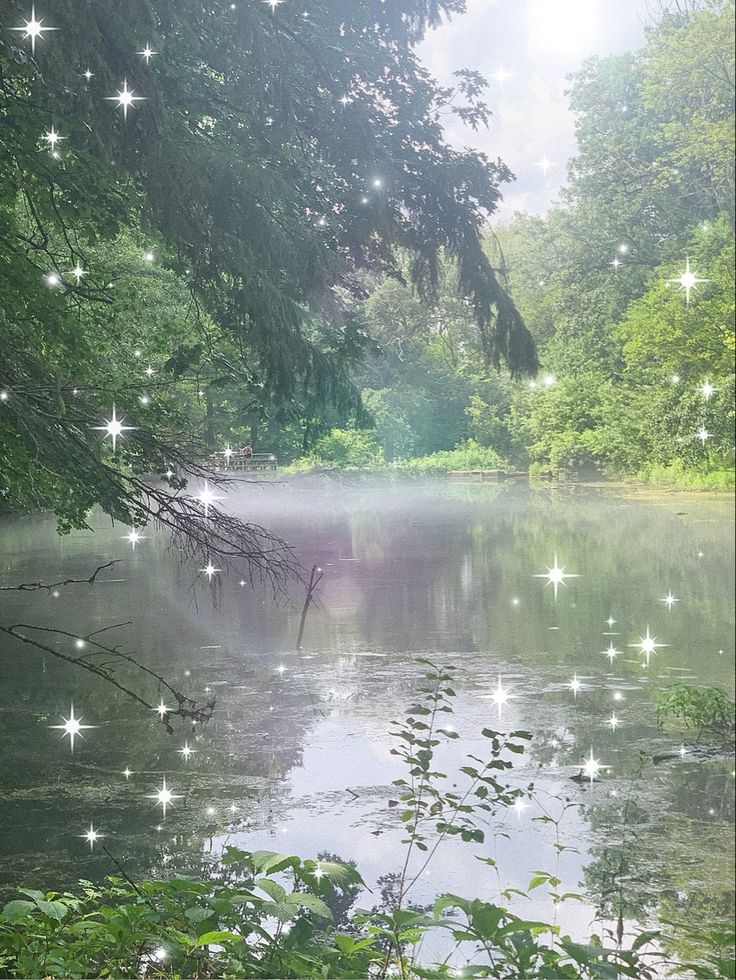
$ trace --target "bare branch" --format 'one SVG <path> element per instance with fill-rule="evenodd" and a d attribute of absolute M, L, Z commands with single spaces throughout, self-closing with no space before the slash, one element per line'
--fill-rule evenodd
<path fill-rule="evenodd" d="M 99 573 L 107 569 L 111 569 L 123 559 L 115 559 L 97 568 L 90 577 L 81 579 L 69 578 L 53 583 L 47 584 L 39 582 L 21 584 L 16 586 L 8 586 L 0 587 L 0 592 L 8 592 L 15 591 L 28 592 L 41 590 L 45 590 L 50 594 L 52 590 L 68 585 L 75 584 L 94 584 Z"/>

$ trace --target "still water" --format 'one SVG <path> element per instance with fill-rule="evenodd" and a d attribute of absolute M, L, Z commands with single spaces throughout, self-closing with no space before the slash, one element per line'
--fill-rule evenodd
<path fill-rule="evenodd" d="M 508 779 L 515 786 L 535 785 L 527 808 L 498 813 L 482 845 L 443 844 L 412 896 L 424 903 L 443 890 L 495 900 L 504 887 L 524 888 L 538 869 L 560 873 L 564 890 L 585 893 L 585 901 L 562 905 L 561 924 L 580 937 L 593 927 L 597 908 L 643 922 L 678 913 L 704 917 L 733 907 L 734 762 L 724 751 L 707 752 L 691 735 L 657 730 L 655 691 L 677 681 L 733 689 L 733 502 L 701 496 L 625 497 L 609 487 L 530 491 L 527 487 L 447 484 L 324 486 L 307 481 L 241 489 L 228 495 L 225 507 L 284 536 L 305 564 L 323 567 L 318 606 L 309 612 L 302 651 L 294 650 L 304 593 L 295 587 L 287 603 L 225 579 L 214 595 L 150 527 L 134 550 L 123 538 L 127 530 L 96 514 L 92 530 L 59 537 L 47 516 L 6 519 L 0 524 L 0 585 L 83 577 L 111 558 L 124 559 L 94 584 L 59 587 L 56 594 L 0 593 L 0 622 L 55 627 L 83 636 L 113 624 L 126 624 L 107 636 L 186 693 L 218 697 L 214 719 L 199 732 L 176 721 L 173 737 L 147 712 L 96 678 L 3 637 L 0 694 L 0 886 L 68 887 L 80 878 L 99 879 L 116 870 L 98 845 L 93 851 L 82 836 L 92 823 L 115 858 L 133 875 L 191 871 L 215 860 L 225 844 L 355 861 L 372 892 L 360 898 L 362 908 L 378 902 L 382 876 L 399 868 L 404 854 L 391 781 L 404 775 L 387 731 L 411 704 L 422 677 L 421 656 L 457 667 L 454 727 L 461 736 L 440 753 L 440 768 L 450 773 L 484 748 L 480 728 L 527 729 L 535 738 Z M 549 895 L 543 886 L 517 902 L 526 918 L 551 918 Z M 87 726 L 73 752 L 58 726 L 72 705 Z M 574 781 L 590 751 L 606 768 L 594 784 Z M 177 797 L 164 818 L 154 798 L 163 776 Z M 571 801 L 558 828 L 568 850 L 556 858 L 554 826 L 539 817 L 558 817 Z M 540 576 L 557 563 L 570 575 L 556 589 Z M 649 634 L 658 644 L 647 665 L 639 643 Z M 49 635 L 45 642 L 64 652 L 74 641 Z M 491 698 L 500 683 L 510 696 L 500 709 Z M 160 693 L 150 680 L 142 688 L 152 704 Z M 187 760 L 179 751 L 186 740 L 194 751 Z M 495 869 L 475 856 L 497 859 Z"/>

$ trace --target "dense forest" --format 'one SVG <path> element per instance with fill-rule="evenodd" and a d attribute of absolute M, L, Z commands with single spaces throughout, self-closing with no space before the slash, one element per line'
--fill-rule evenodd
<path fill-rule="evenodd" d="M 543 369 L 526 383 L 484 368 L 482 342 L 458 293 L 454 265 L 444 264 L 440 302 L 429 306 L 396 280 L 383 281 L 363 307 L 370 331 L 380 347 L 358 377 L 365 405 L 375 422 L 372 451 L 387 460 L 435 453 L 467 440 L 495 450 L 500 458 L 548 472 L 637 475 L 700 485 L 728 484 L 733 456 L 734 268 L 733 4 L 708 4 L 688 14 L 667 15 L 649 29 L 646 47 L 630 54 L 591 60 L 571 79 L 570 100 L 576 115 L 578 150 L 561 203 L 543 217 L 522 214 L 485 235 L 484 248 L 521 311 L 537 345 Z M 350 436 L 333 437 L 317 445 L 316 455 L 334 459 Z M 683 275 L 688 269 L 696 279 L 691 290 Z M 365 439 L 355 448 L 365 454 Z"/>

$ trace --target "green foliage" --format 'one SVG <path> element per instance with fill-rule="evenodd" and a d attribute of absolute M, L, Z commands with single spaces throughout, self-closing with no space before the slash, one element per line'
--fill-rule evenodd
<path fill-rule="evenodd" d="M 733 734 L 735 721 L 734 715 L 736 707 L 725 692 L 717 688 L 700 689 L 679 682 L 656 692 L 656 710 L 658 723 L 662 726 L 669 721 L 680 722 L 688 729 L 693 729 L 699 735 L 706 734 L 726 737 Z"/>
<path fill-rule="evenodd" d="M 382 453 L 376 441 L 374 433 L 369 430 L 353 430 L 333 429 L 330 433 L 318 440 L 314 447 L 308 461 L 313 466 L 368 467 L 380 466 L 382 462 Z"/>
<path fill-rule="evenodd" d="M 400 473 L 415 476 L 424 476 L 443 475 L 450 471 L 457 470 L 501 470 L 507 467 L 506 461 L 493 449 L 481 445 L 473 439 L 468 439 L 453 449 L 434 453 L 428 456 L 400 461 L 395 464 L 395 470 Z"/>

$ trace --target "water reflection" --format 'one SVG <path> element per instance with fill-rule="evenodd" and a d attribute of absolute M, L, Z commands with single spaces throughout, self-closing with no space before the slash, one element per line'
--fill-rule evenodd
<path fill-rule="evenodd" d="M 513 776 L 514 785 L 536 784 L 530 809 L 506 813 L 478 853 L 499 860 L 498 870 L 478 863 L 467 847 L 453 842 L 442 848 L 416 893 L 421 901 L 446 888 L 494 896 L 502 886 L 524 887 L 535 870 L 555 868 L 555 825 L 539 819 L 571 801 L 558 830 L 573 850 L 560 853 L 558 870 L 570 892 L 584 876 L 592 901 L 561 909 L 562 925 L 584 932 L 597 904 L 609 915 L 645 918 L 683 909 L 697 880 L 717 904 L 732 900 L 733 765 L 692 753 L 654 765 L 639 755 L 676 754 L 681 741 L 656 729 L 652 692 L 676 679 L 733 688 L 731 610 L 733 570 L 729 502 L 704 499 L 631 500 L 583 489 L 565 494 L 511 488 L 431 483 L 406 487 L 249 487 L 225 501 L 239 515 L 274 529 L 295 545 L 305 565 L 324 569 L 319 606 L 310 610 L 302 653 L 294 652 L 302 598 L 280 607 L 267 595 L 224 581 L 215 606 L 205 585 L 192 592 L 193 571 L 178 564 L 166 541 L 149 529 L 133 551 L 121 542 L 121 530 L 96 517 L 95 531 L 57 538 L 52 520 L 36 517 L 2 522 L 2 581 L 87 576 L 96 565 L 122 556 L 114 572 L 91 587 L 67 587 L 57 596 L 9 593 L 2 598 L 2 622 L 30 622 L 85 634 L 113 623 L 124 624 L 116 641 L 192 696 L 217 697 L 215 717 L 206 727 L 179 724 L 173 737 L 117 690 L 20 646 L 6 646 L 0 706 L 2 713 L 2 881 L 59 887 L 112 871 L 106 855 L 80 838 L 92 821 L 113 853 L 131 871 L 193 870 L 215 857 L 225 843 L 292 851 L 307 857 L 328 851 L 356 861 L 371 886 L 398 865 L 401 834 L 386 804 L 400 770 L 386 732 L 410 701 L 421 674 L 416 655 L 438 657 L 459 667 L 455 725 L 460 735 L 441 763 L 455 768 L 482 746 L 476 733 L 486 724 L 528 729 L 536 736 Z M 91 729 L 72 754 L 57 730 L 72 701 Z M 575 781 L 591 751 L 608 768 L 601 782 Z M 548 895 L 540 888 L 523 907 L 528 917 L 550 915 Z M 554 566 L 576 573 L 556 590 L 535 575 Z M 164 817 L 153 796 L 165 778 L 175 796 Z M 663 644 L 647 659 L 638 647 L 647 630 Z M 493 702 L 500 678 L 510 698 Z M 669 590 L 680 602 L 662 603 Z M 151 704 L 161 692 L 149 685 Z"/>

